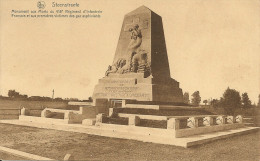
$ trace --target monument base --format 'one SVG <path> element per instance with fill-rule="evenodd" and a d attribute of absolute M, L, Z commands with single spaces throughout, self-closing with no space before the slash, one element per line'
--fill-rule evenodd
<path fill-rule="evenodd" d="M 123 74 L 111 73 L 110 75 L 99 80 L 98 84 L 95 87 L 93 95 L 93 99 L 121 99 L 141 101 L 167 102 L 179 103 L 183 102 L 183 97 L 182 90 L 179 86 L 178 82 L 171 78 L 165 79 L 156 79 L 151 76 L 144 78 L 144 73 L 129 73 Z"/>

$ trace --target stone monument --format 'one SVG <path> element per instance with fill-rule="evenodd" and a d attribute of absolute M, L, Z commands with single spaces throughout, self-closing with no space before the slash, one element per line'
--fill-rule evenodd
<path fill-rule="evenodd" d="M 118 99 L 142 101 L 165 102 L 179 103 L 183 102 L 183 95 L 182 90 L 179 86 L 179 82 L 171 78 L 164 34 L 162 22 L 162 18 L 145 6 L 141 6 L 135 10 L 125 15 L 117 47 L 112 65 L 109 65 L 104 78 L 99 79 L 98 83 L 95 87 L 93 95 L 93 99 Z"/>
<path fill-rule="evenodd" d="M 234 116 L 216 115 L 200 107 L 192 107 L 184 105 L 182 91 L 179 87 L 179 83 L 170 77 L 170 72 L 163 30 L 161 17 L 143 6 L 126 15 L 122 27 L 118 44 L 113 62 L 105 73 L 105 77 L 100 79 L 94 90 L 93 96 L 94 100 L 90 103 L 82 102 L 75 104 L 79 110 L 72 110 L 52 108 L 45 108 L 41 113 L 41 117 L 27 116 L 33 114 L 27 108 L 22 108 L 18 123 L 14 120 L 6 123 L 68 131 L 87 133 L 102 136 L 129 139 L 141 141 L 172 145 L 187 147 L 200 144 L 204 144 L 210 141 L 257 130 L 260 128 L 254 128 L 244 127 L 242 115 Z M 58 113 L 62 114 L 63 118 L 57 118 L 53 117 Z M 67 154 L 65 159 L 70 158 Z M 41 123 L 39 125 L 31 122 Z M 67 124 L 77 124 L 75 125 L 65 125 Z"/>

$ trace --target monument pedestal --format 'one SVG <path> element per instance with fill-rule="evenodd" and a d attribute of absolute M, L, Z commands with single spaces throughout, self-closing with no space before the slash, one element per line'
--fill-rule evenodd
<path fill-rule="evenodd" d="M 112 73 L 110 75 L 99 80 L 98 84 L 95 87 L 93 97 L 95 99 L 123 99 L 141 101 L 169 102 L 183 102 L 182 91 L 179 87 L 179 83 L 173 79 L 163 80 L 155 79 L 151 76 L 144 78 L 144 73 L 128 73 L 124 74 Z"/>

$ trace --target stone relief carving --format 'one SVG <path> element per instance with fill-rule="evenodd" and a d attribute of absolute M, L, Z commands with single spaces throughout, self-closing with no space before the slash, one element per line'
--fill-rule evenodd
<path fill-rule="evenodd" d="M 125 66 L 126 62 L 126 60 L 124 59 L 118 59 L 116 63 L 115 63 L 111 66 L 109 65 L 107 70 L 105 74 L 107 76 L 111 73 L 121 73 L 123 71 L 122 68 L 123 67 Z"/>
<path fill-rule="evenodd" d="M 144 50 L 140 50 L 139 52 L 133 55 L 131 62 L 131 72 L 135 72 L 136 74 L 136 72 L 141 73 L 139 72 L 144 73 L 149 71 L 150 73 L 150 67 L 147 62 L 147 52 Z"/>
<path fill-rule="evenodd" d="M 145 75 L 150 75 L 150 64 L 147 63 L 147 53 L 146 51 L 141 49 L 140 47 L 142 43 L 142 34 L 141 29 L 140 29 L 138 24 L 136 24 L 131 28 L 129 28 L 129 32 L 131 32 L 131 37 L 126 51 L 128 56 L 127 60 L 121 58 L 117 60 L 117 62 L 111 66 L 108 67 L 108 70 L 107 70 L 105 75 L 107 76 L 111 73 L 118 73 L 122 74 L 131 72 L 138 73 L 136 72 L 145 73 Z"/>

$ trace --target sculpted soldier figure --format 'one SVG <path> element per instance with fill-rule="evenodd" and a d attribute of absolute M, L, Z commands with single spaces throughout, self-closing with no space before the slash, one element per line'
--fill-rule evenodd
<path fill-rule="evenodd" d="M 139 29 L 139 25 L 137 24 L 133 27 L 135 28 L 130 28 L 129 31 L 133 33 L 132 34 L 131 39 L 137 40 L 138 36 L 140 38 L 142 38 L 141 30 Z"/>
<path fill-rule="evenodd" d="M 131 39 L 127 48 L 127 53 L 128 57 L 126 61 L 126 65 L 121 69 L 122 72 L 120 73 L 126 73 L 131 71 L 131 64 L 133 56 L 137 53 L 138 53 L 139 49 L 140 45 L 141 47 L 142 39 L 142 34 L 138 24 L 137 24 L 135 25 L 134 26 L 134 27 L 129 29 L 129 32 L 131 32 Z"/>

